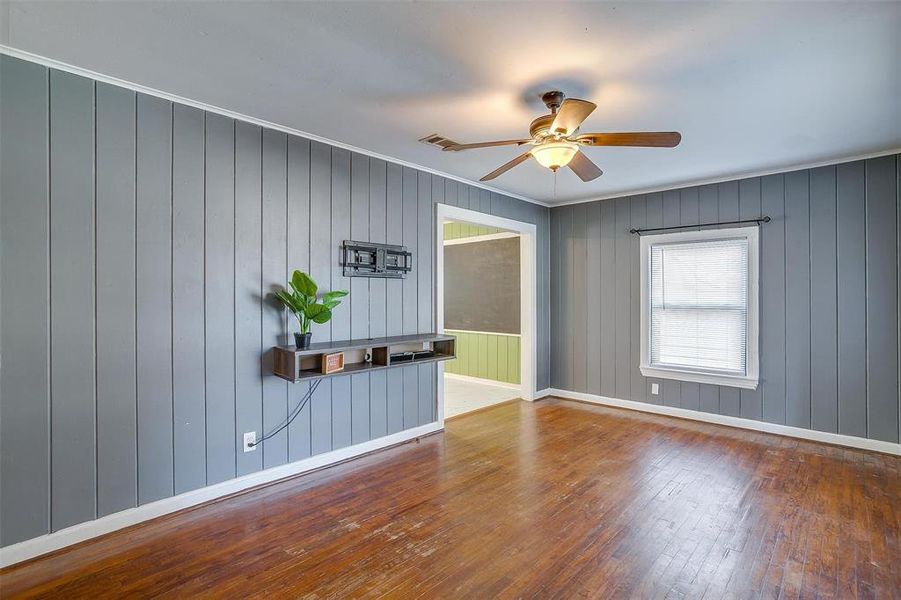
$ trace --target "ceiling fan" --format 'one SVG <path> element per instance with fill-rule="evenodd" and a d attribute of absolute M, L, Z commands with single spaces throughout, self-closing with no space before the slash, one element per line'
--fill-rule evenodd
<path fill-rule="evenodd" d="M 551 91 L 542 95 L 542 100 L 551 112 L 532 121 L 529 131 L 531 138 L 460 144 L 441 138 L 440 146 L 446 151 L 459 151 L 487 147 L 532 145 L 531 149 L 482 177 L 480 181 L 491 180 L 527 160 L 530 156 L 543 166 L 555 172 L 562 167 L 568 166 L 584 182 L 590 181 L 602 175 L 602 170 L 581 152 L 580 146 L 675 147 L 681 142 L 681 134 L 677 132 L 579 133 L 580 124 L 597 108 L 594 103 L 582 99 L 568 98 L 560 91 Z M 422 141 L 432 141 L 431 136 Z"/>

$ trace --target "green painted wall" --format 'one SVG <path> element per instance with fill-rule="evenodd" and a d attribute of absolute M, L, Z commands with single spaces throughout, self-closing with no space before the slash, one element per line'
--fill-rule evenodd
<path fill-rule="evenodd" d="M 465 223 L 452 222 L 444 224 L 444 236 L 445 240 L 464 238 L 500 233 L 502 230 L 496 228 L 472 225 Z"/>
<path fill-rule="evenodd" d="M 455 331 L 449 329 L 445 331 L 457 337 L 457 359 L 445 363 L 445 372 L 516 384 L 520 384 L 520 337 L 515 335 Z"/>

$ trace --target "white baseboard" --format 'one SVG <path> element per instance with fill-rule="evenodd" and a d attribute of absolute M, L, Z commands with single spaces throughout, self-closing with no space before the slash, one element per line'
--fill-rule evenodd
<path fill-rule="evenodd" d="M 686 409 L 607 397 L 585 393 L 551 388 L 546 391 L 548 395 L 602 405 L 676 417 L 797 438 L 895 455 L 901 455 L 901 444 L 813 430 L 737 417 L 716 414 Z"/>
<path fill-rule="evenodd" d="M 522 387 L 518 384 L 514 384 L 460 374 L 444 372 L 445 378 L 456 379 L 462 381 L 467 381 L 475 383 L 519 391 Z"/>
<path fill-rule="evenodd" d="M 145 521 L 268 483 L 303 473 L 420 437 L 444 429 L 437 423 L 432 423 L 369 441 L 261 471 L 119 512 L 8 546 L 0 548 L 0 568 L 4 567 Z"/>

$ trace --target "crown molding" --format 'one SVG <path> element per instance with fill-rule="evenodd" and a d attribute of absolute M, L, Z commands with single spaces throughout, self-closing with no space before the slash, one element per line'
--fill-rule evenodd
<path fill-rule="evenodd" d="M 587 203 L 652 193 L 656 193 L 705 185 L 715 184 L 751 178 L 835 165 L 862 160 L 884 157 L 901 153 L 901 146 L 868 153 L 842 156 L 819 161 L 793 164 L 769 169 L 726 174 L 705 179 L 689 180 L 677 183 L 659 186 L 629 190 L 583 199 L 571 200 L 554 203 L 547 205 L 551 208 Z"/>
<path fill-rule="evenodd" d="M 42 65 L 46 67 L 74 74 L 173 102 L 189 106 L 273 130 L 319 142 L 360 154 L 442 177 L 547 208 L 552 206 L 545 202 L 503 190 L 432 168 L 372 151 L 339 141 L 240 113 L 202 102 L 73 65 L 6 45 L 0 44 L 0 54 L 9 56 Z"/>

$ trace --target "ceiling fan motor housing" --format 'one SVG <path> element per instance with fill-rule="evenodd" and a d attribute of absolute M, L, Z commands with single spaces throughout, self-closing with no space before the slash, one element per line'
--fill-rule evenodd
<path fill-rule="evenodd" d="M 549 110 L 551 110 L 552 114 L 555 114 L 562 104 L 565 98 L 565 94 L 562 91 L 554 90 L 543 94 L 541 98 Z"/>

